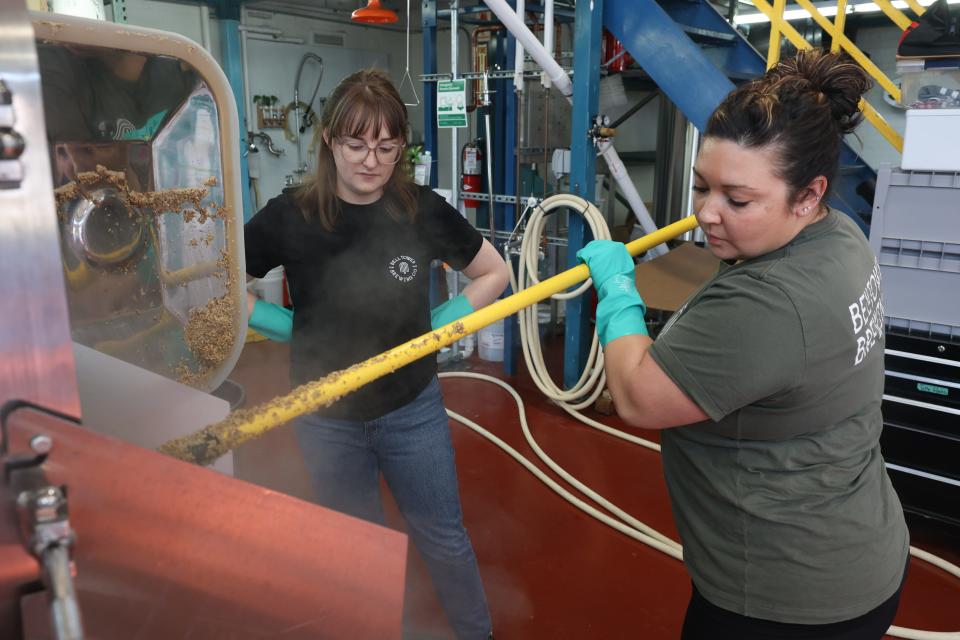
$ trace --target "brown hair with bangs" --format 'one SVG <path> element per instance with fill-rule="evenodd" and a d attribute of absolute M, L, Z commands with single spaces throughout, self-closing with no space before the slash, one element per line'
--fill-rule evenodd
<path fill-rule="evenodd" d="M 385 129 L 387 134 L 404 142 L 408 127 L 408 114 L 402 99 L 385 72 L 375 69 L 367 69 L 353 73 L 342 80 L 328 97 L 314 134 L 317 145 L 317 170 L 292 196 L 308 222 L 317 219 L 326 231 L 333 231 L 341 214 L 340 200 L 336 197 L 337 169 L 330 142 L 340 137 L 362 138 L 368 131 L 378 138 Z M 401 153 L 401 159 L 393 168 L 392 175 L 384 187 L 382 202 L 387 213 L 395 220 L 414 222 L 418 198 L 416 186 L 409 174 L 409 162 L 405 153 Z"/>

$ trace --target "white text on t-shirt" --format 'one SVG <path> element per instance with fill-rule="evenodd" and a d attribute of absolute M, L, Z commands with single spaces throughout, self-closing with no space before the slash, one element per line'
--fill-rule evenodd
<path fill-rule="evenodd" d="M 849 305 L 849 310 L 856 340 L 856 353 L 854 366 L 859 365 L 883 334 L 883 322 L 884 314 L 881 290 L 881 274 L 879 265 L 875 260 L 874 267 L 867 281 L 863 292 L 856 301 Z"/>

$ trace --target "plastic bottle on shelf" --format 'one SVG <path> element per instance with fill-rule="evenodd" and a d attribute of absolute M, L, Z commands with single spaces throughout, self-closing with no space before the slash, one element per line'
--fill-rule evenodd
<path fill-rule="evenodd" d="M 414 168 L 414 178 L 416 183 L 420 185 L 426 186 L 430 184 L 431 174 L 432 159 L 430 150 L 426 150 L 419 155 Z"/>

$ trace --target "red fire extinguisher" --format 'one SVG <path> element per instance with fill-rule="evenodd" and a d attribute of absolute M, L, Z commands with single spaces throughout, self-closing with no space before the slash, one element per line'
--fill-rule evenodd
<path fill-rule="evenodd" d="M 634 60 L 626 51 L 623 44 L 613 36 L 613 34 L 604 28 L 602 35 L 601 48 L 601 65 L 607 67 L 609 72 L 621 72 L 626 70 Z"/>
<path fill-rule="evenodd" d="M 474 140 L 465 144 L 462 150 L 462 176 L 461 191 L 464 197 L 463 203 L 465 207 L 474 208 L 480 205 L 479 201 L 466 197 L 470 194 L 481 192 L 482 186 L 482 175 L 483 157 L 479 140 Z"/>

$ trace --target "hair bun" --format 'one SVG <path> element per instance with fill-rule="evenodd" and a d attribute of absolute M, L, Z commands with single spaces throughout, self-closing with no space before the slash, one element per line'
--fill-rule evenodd
<path fill-rule="evenodd" d="M 819 49 L 800 50 L 793 58 L 780 63 L 767 75 L 775 75 L 780 82 L 801 81 L 797 89 L 812 92 L 818 100 L 826 100 L 829 104 L 832 116 L 843 134 L 853 131 L 862 119 L 859 107 L 859 103 L 864 94 L 871 88 L 872 83 L 868 75 L 851 57 L 844 53 L 832 53 Z"/>

